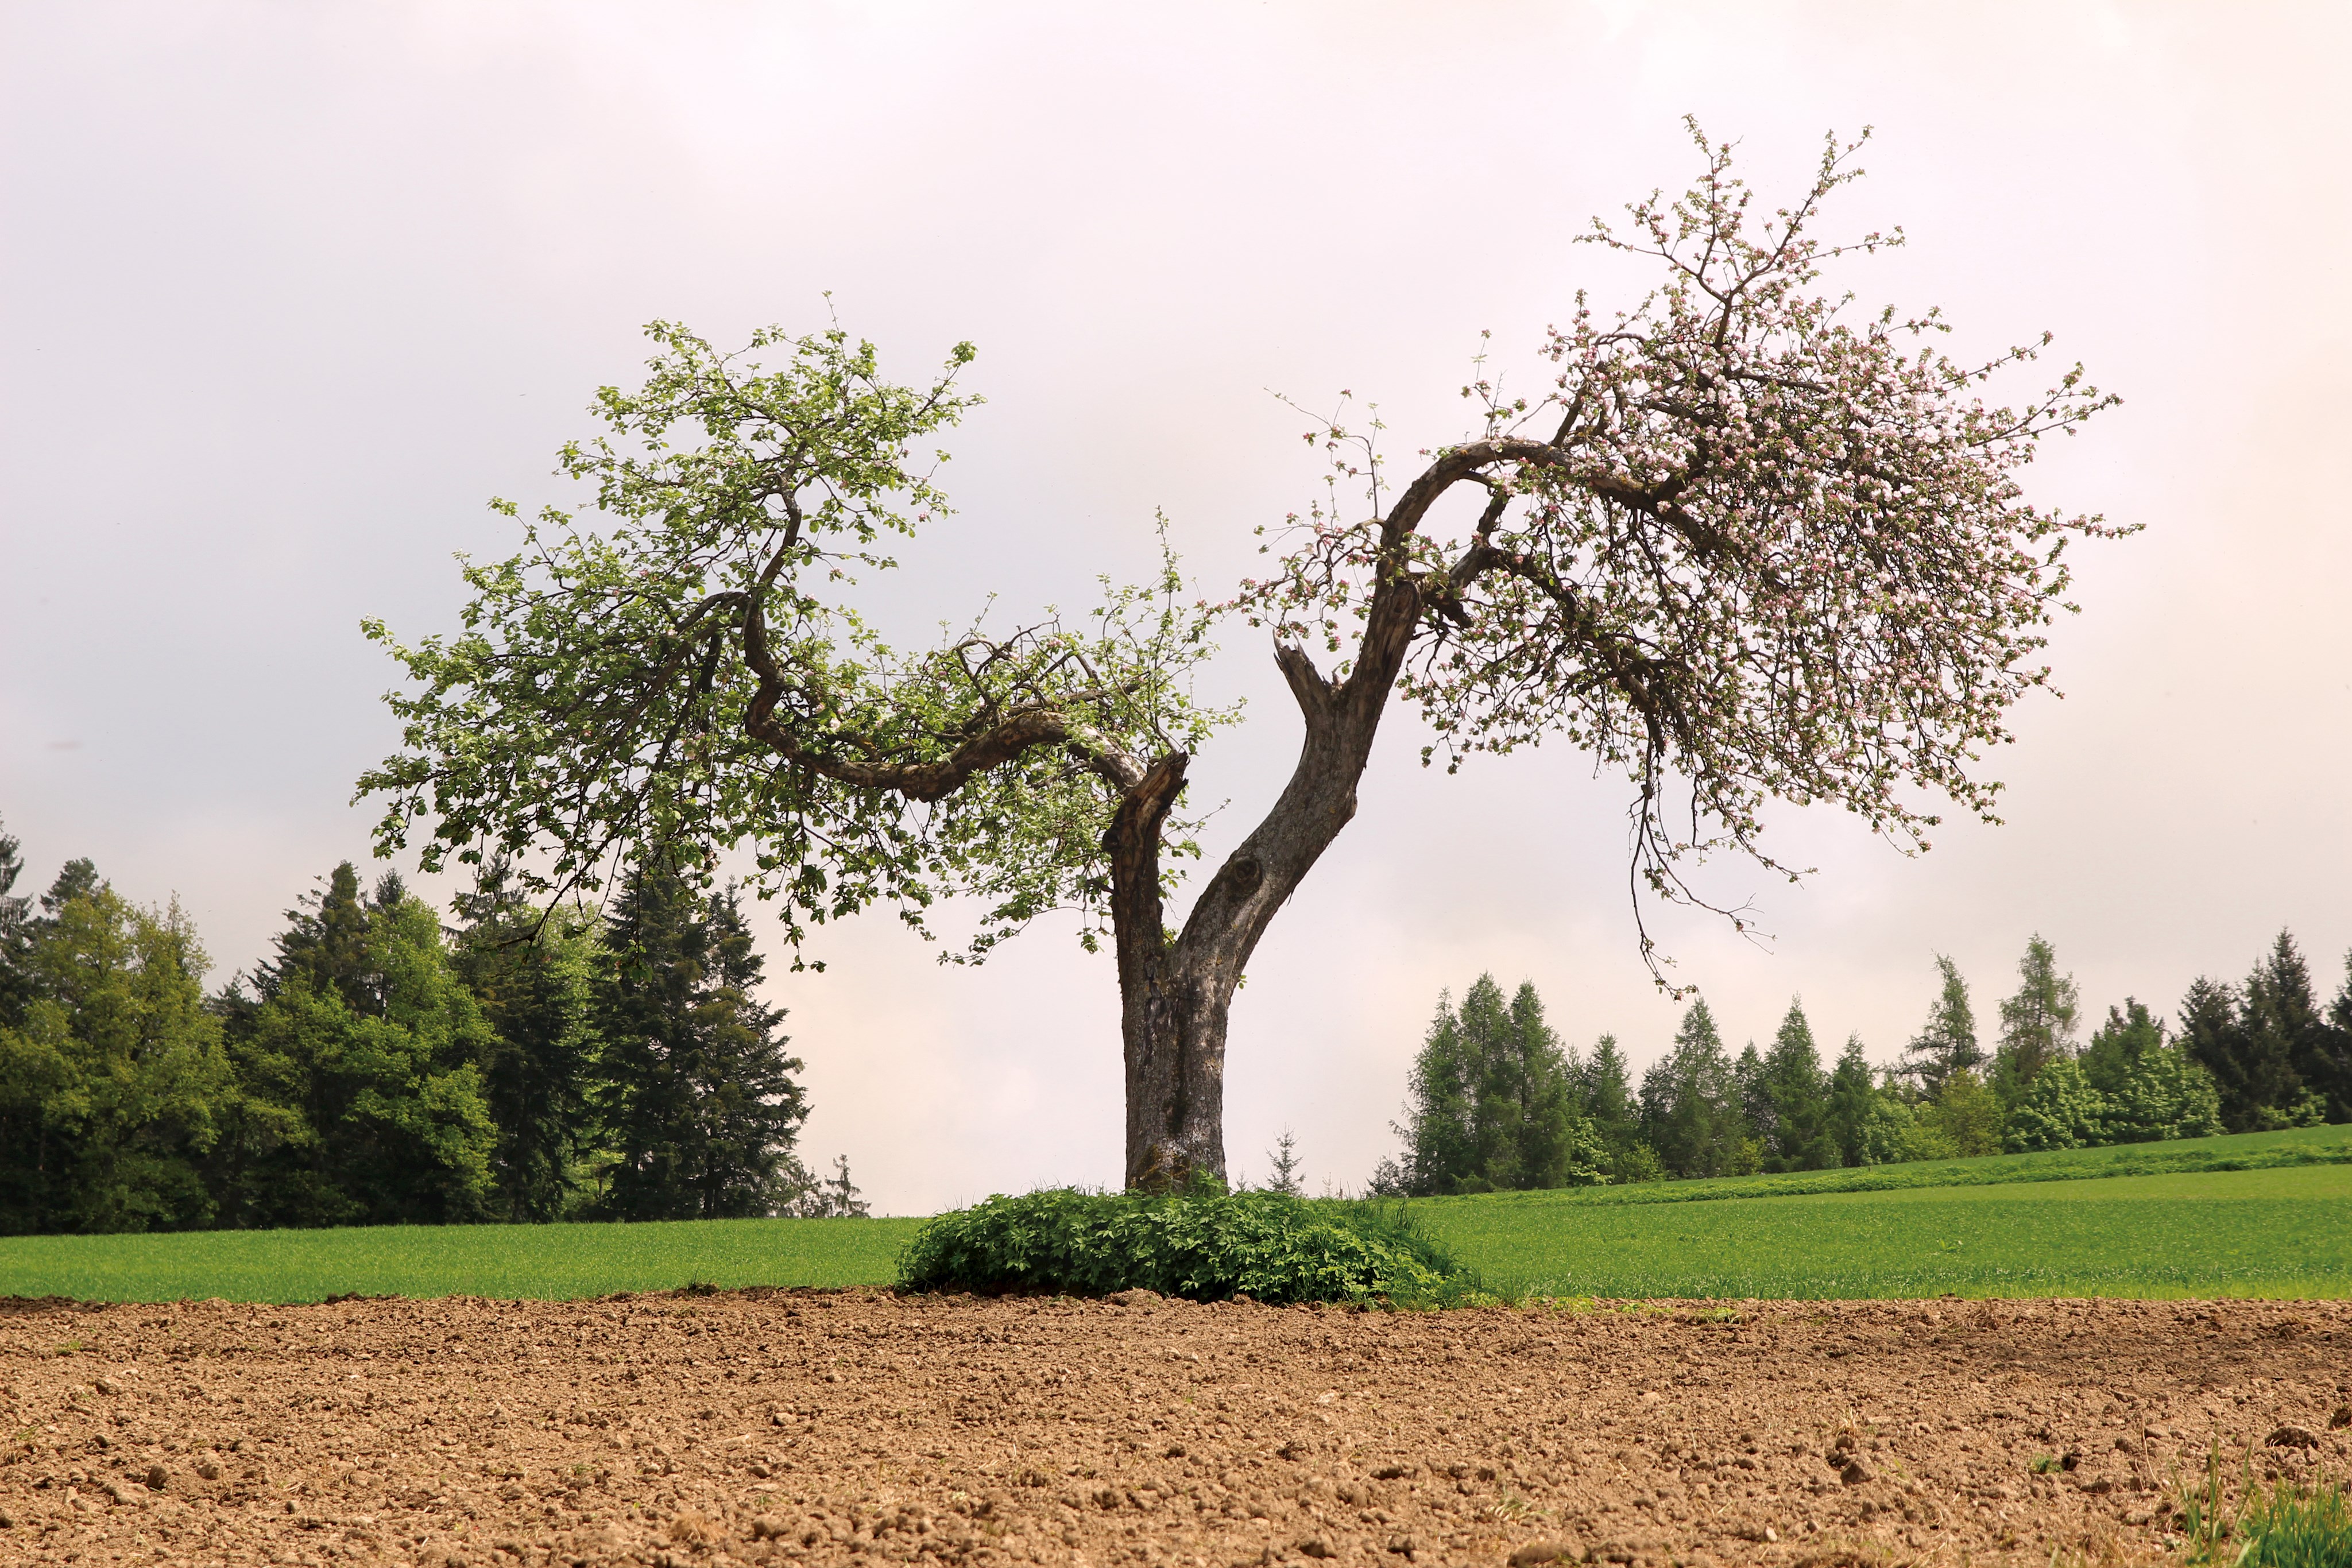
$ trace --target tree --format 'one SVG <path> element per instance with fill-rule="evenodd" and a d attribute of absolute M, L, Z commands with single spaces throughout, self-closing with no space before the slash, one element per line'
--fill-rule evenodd
<path fill-rule="evenodd" d="M 2163 1048 L 2167 1043 L 2162 1021 L 2145 1005 L 2129 997 L 2122 1008 L 2111 1007 L 2106 1020 L 2095 1031 L 2081 1058 L 2086 1078 L 2103 1092 L 2112 1095 L 2117 1092 L 2136 1064 L 2151 1051 Z"/>
<path fill-rule="evenodd" d="M 2032 1082 L 2046 1063 L 2070 1053 L 2079 1009 L 2079 991 L 2073 978 L 2056 974 L 2053 946 L 2038 934 L 2032 936 L 2019 967 L 2020 990 L 2000 1003 L 2002 1033 L 1997 1057 L 1997 1079 L 2011 1092 Z"/>
<path fill-rule="evenodd" d="M 1601 1148 L 1600 1167 L 1611 1180 L 1622 1183 L 1659 1179 L 1664 1173 L 1654 1151 L 1641 1140 L 1637 1106 L 1626 1062 L 1612 1033 L 1599 1038 L 1591 1059 L 1583 1064 L 1577 1082 L 1582 1112 Z"/>
<path fill-rule="evenodd" d="M 491 1218 L 496 1128 L 485 1102 L 480 1064 L 495 1040 L 472 995 L 453 967 L 436 913 L 387 875 L 365 896 L 348 861 L 289 915 L 274 960 L 256 970 L 257 998 L 230 999 L 229 1047 L 242 1092 L 236 1145 L 216 1181 L 236 1223 L 258 1226 L 449 1223 Z"/>
<path fill-rule="evenodd" d="M 194 1228 L 209 1222 L 215 1207 L 200 1174 L 230 1082 L 217 1020 L 205 1009 L 201 979 L 208 965 L 192 925 L 175 902 L 161 911 L 134 906 L 97 878 L 89 862 L 77 860 L 41 900 L 42 915 L 25 922 L 18 953 L 24 999 L 14 1022 L 0 1022 L 0 1231 L 131 1231 Z"/>
<path fill-rule="evenodd" d="M 1736 1173 L 1747 1129 L 1738 1104 L 1732 1066 L 1705 999 L 1695 998 L 1677 1030 L 1672 1049 L 1645 1074 L 1641 1093 L 1642 1127 L 1646 1139 L 1668 1170 L 1684 1176 L 1710 1176 Z"/>
<path fill-rule="evenodd" d="M 1122 998 L 1127 1183 L 1150 1188 L 1223 1171 L 1223 1082 L 1230 1002 L 1266 927 L 1349 821 L 1391 696 L 1417 705 L 1452 765 L 1559 736 L 1629 778 L 1636 889 L 1698 900 L 1681 871 L 1692 856 L 1730 847 L 1785 873 L 1759 841 L 1767 800 L 1841 804 L 1904 847 L 1927 847 L 1923 789 L 1990 820 L 1998 786 L 1975 771 L 2013 704 L 2047 681 L 2043 632 L 2068 592 L 2067 541 L 2122 531 L 2024 504 L 2018 475 L 2047 434 L 2074 428 L 2106 402 L 2073 371 L 2021 408 L 1988 406 L 1982 387 L 2040 345 L 1963 366 L 1933 350 L 1939 316 L 1851 318 L 1819 277 L 1832 257 L 1899 243 L 1899 234 L 1826 245 L 1813 235 L 1824 200 L 1860 172 L 1832 138 L 1808 191 L 1768 216 L 1703 136 L 1704 173 L 1684 196 L 1634 203 L 1627 235 L 1597 225 L 1592 241 L 1648 260 L 1663 280 L 1632 312 L 1597 320 L 1584 302 L 1538 346 L 1548 385 L 1516 398 L 1482 371 L 1470 388 L 1476 426 L 1391 486 L 1371 432 L 1318 422 L 1334 486 L 1292 530 L 1271 576 L 1244 583 L 1233 608 L 1266 629 L 1305 727 L 1297 765 L 1268 812 L 1211 874 L 1180 926 L 1165 908 L 1171 863 L 1196 852 L 1179 808 L 1193 751 L 1229 716 L 1188 695 L 1217 612 L 1183 607 L 1173 565 L 1149 588 L 1109 590 L 1086 623 L 969 631 L 918 655 L 886 647 L 843 598 L 887 562 L 877 544 L 948 516 L 928 444 L 971 402 L 955 389 L 969 345 L 926 387 L 896 386 L 844 331 L 753 336 L 787 362 L 765 371 L 665 322 L 643 387 L 597 394 L 605 436 L 563 448 L 563 469 L 595 490 L 593 522 L 549 507 L 507 561 L 468 565 L 464 633 L 402 646 L 371 621 L 415 685 L 392 697 L 404 747 L 360 783 L 389 799 L 376 842 L 387 854 L 428 831 L 422 863 L 544 849 L 546 894 L 604 875 L 614 860 L 704 833 L 721 847 L 749 842 L 790 935 L 886 899 L 914 923 L 943 894 L 975 894 L 987 911 L 971 958 L 1047 908 L 1074 905 L 1110 929 Z"/>
<path fill-rule="evenodd" d="M 24 870 L 19 841 L 0 828 L 0 1027 L 20 1025 L 33 989 L 28 957 L 31 902 L 29 896 L 14 894 L 12 890 Z"/>
<path fill-rule="evenodd" d="M 2120 1082 L 2106 1092 L 2109 1130 L 2116 1142 L 2131 1143 L 2209 1136 L 2224 1132 L 2217 1088 L 2211 1075 L 2179 1048 L 2160 1044 L 2135 1057 Z"/>
<path fill-rule="evenodd" d="M 1298 1172 L 1301 1162 L 1297 1156 L 1295 1134 L 1286 1127 L 1277 1139 L 1276 1149 L 1267 1154 L 1272 1172 L 1265 1189 L 1295 1197 L 1303 1195 L 1304 1188 Z"/>
<path fill-rule="evenodd" d="M 1815 1039 L 1800 1000 L 1793 998 L 1761 1067 L 1762 1098 L 1769 1109 L 1771 1124 L 1766 1149 L 1766 1169 L 1785 1171 L 1833 1168 L 1842 1159 L 1827 1127 L 1826 1083 Z"/>
<path fill-rule="evenodd" d="M 1395 1171 L 1376 1173 L 1375 1187 L 1418 1195 L 1543 1188 L 1589 1184 L 1599 1178 L 1602 1148 L 1581 1113 L 1569 1058 L 1544 1018 L 1542 1002 L 1530 983 L 1523 983 L 1508 1004 L 1491 975 L 1481 975 L 1456 1009 L 1444 994 L 1411 1072 L 1405 1123 L 1395 1129 L 1407 1144 L 1406 1158 Z"/>
<path fill-rule="evenodd" d="M 1895 1105 L 1877 1085 L 1858 1035 L 1850 1035 L 1828 1083 L 1825 1133 L 1837 1148 L 1842 1166 L 1857 1166 L 1884 1163 L 1901 1157 L 1902 1137 L 1909 1118 L 1906 1110 Z"/>
<path fill-rule="evenodd" d="M 600 986 L 597 1023 L 604 1051 L 596 1098 L 613 1160 L 596 1211 L 608 1218 L 639 1219 L 739 1218 L 773 1214 L 804 1188 L 789 1159 L 807 1107 L 795 1074 L 803 1064 L 784 1053 L 779 1014 L 751 994 L 763 971 L 733 889 L 701 895 L 677 867 L 650 859 L 639 861 L 607 926 L 608 972 Z"/>
<path fill-rule="evenodd" d="M 1986 1056 L 1978 1043 L 1969 990 L 1952 958 L 1938 954 L 1935 961 L 1942 980 L 1937 998 L 1925 1029 L 1906 1046 L 1902 1071 L 1915 1079 L 1931 1099 L 1950 1074 L 1981 1067 Z"/>
<path fill-rule="evenodd" d="M 1949 1157 L 1972 1157 L 2002 1152 L 2005 1117 L 2003 1103 L 1972 1070 L 1961 1069 L 1945 1078 L 1932 1100 L 1916 1113 L 1923 1126 L 1941 1141 Z"/>
<path fill-rule="evenodd" d="M 2328 1074 L 2325 1023 L 2314 994 L 2308 967 L 2292 936 L 2283 928 L 2269 952 L 2249 977 L 2241 993 L 2240 1037 L 2248 1059 L 2269 1086 L 2258 1126 L 2314 1125 L 2326 1118 L 2326 1100 L 2314 1074 Z"/>
<path fill-rule="evenodd" d="M 2011 1153 L 2094 1146 L 2112 1141 L 2109 1102 L 2087 1080 L 2079 1062 L 2070 1056 L 2058 1056 L 2048 1061 L 2024 1087 L 2006 1121 L 2003 1147 Z"/>
<path fill-rule="evenodd" d="M 453 963 L 478 1003 L 493 1034 L 481 1063 L 485 1101 L 499 1134 L 491 1166 L 501 1215 L 513 1221 L 548 1221 L 563 1218 L 580 1186 L 575 1170 L 591 1140 L 589 1101 L 598 1066 L 594 1011 L 599 948 L 593 918 L 574 905 L 543 917 L 516 887 L 509 862 L 495 860 L 484 867 L 475 890 L 458 902 L 465 925 L 455 945 Z"/>
<path fill-rule="evenodd" d="M 868 1218 L 871 1206 L 863 1199 L 850 1176 L 848 1157 L 845 1155 L 835 1156 L 833 1176 L 819 1179 L 809 1175 L 794 1156 L 787 1154 L 782 1163 L 784 1183 L 794 1194 L 777 1209 L 779 1217 L 800 1218 Z"/>

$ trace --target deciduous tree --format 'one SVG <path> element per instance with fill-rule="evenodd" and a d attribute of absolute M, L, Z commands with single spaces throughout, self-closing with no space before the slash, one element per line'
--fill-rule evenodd
<path fill-rule="evenodd" d="M 886 564 L 879 542 L 946 517 L 929 443 L 971 402 L 954 385 L 970 349 L 921 388 L 885 381 L 871 349 L 840 333 L 754 336 L 785 363 L 762 371 L 667 322 L 644 386 L 598 393 L 606 437 L 563 449 L 565 471 L 594 487 L 595 517 L 543 510 L 517 557 L 468 568 L 465 632 L 394 648 L 416 687 L 394 697 L 406 744 L 361 787 L 390 797 L 379 849 L 429 832 L 424 861 L 543 851 L 551 890 L 595 876 L 633 844 L 749 843 L 791 932 L 887 898 L 915 922 L 942 893 L 976 894 L 988 913 L 971 956 L 1046 908 L 1072 904 L 1110 925 L 1121 988 L 1129 1184 L 1151 1187 L 1223 1170 L 1223 1076 L 1230 1002 L 1268 925 L 1356 811 L 1358 785 L 1393 695 L 1417 706 L 1449 764 L 1560 737 L 1630 779 L 1635 886 L 1685 898 L 1693 857 L 1727 849 L 1788 873 L 1759 842 L 1768 800 L 1834 803 L 1906 847 L 1926 847 L 1936 795 L 1990 820 L 1999 788 L 1978 770 L 2020 697 L 2047 682 L 2043 630 L 2068 593 L 2067 542 L 2117 530 L 2026 503 L 2018 480 L 2045 435 L 2072 429 L 2105 402 L 2074 371 L 2018 406 L 1987 402 L 1986 383 L 2041 344 L 1967 365 L 1937 352 L 1938 315 L 1859 314 L 1820 280 L 1830 259 L 1898 243 L 1899 233 L 1826 244 L 1815 235 L 1823 202 L 1858 172 L 1832 139 L 1807 191 L 1769 211 L 1703 138 L 1704 172 L 1685 193 L 1633 204 L 1628 228 L 1589 237 L 1655 266 L 1659 286 L 1630 312 L 1598 317 L 1584 300 L 1538 345 L 1544 380 L 1519 396 L 1481 371 L 1473 427 L 1391 486 L 1371 434 L 1334 417 L 1309 434 L 1334 460 L 1333 486 L 1234 606 L 1265 629 L 1305 730 L 1296 768 L 1271 808 L 1209 877 L 1181 925 L 1166 910 L 1171 860 L 1192 852 L 1180 805 L 1192 754 L 1224 716 L 1187 695 L 1213 617 L 1181 605 L 1175 578 L 1108 594 L 1086 621 L 969 632 L 916 655 L 886 647 L 843 596 Z"/>

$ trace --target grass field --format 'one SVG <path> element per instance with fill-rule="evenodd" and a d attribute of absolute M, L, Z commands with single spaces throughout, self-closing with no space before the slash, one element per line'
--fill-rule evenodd
<path fill-rule="evenodd" d="M 2247 1170 L 1633 1205 L 1472 1198 L 1426 1201 L 1413 1209 L 1425 1230 L 1500 1292 L 1612 1297 L 1760 1297 L 1813 1299 L 1960 1296 L 2238 1296 L 2308 1299 L 2352 1297 L 2352 1165 Z"/>
<path fill-rule="evenodd" d="M 2352 1297 L 2352 1128 L 2327 1127 L 2157 1145 L 1767 1176 L 1416 1201 L 1411 1212 L 1427 1232 L 1505 1295 L 1837 1298 L 1997 1295 Z M 428 1228 L 0 1239 L 0 1295 L 141 1301 L 206 1297 L 292 1302 L 339 1294 L 568 1299 L 688 1285 L 885 1285 L 895 1278 L 897 1255 L 919 1219 L 717 1221 L 636 1225 Z"/>
<path fill-rule="evenodd" d="M 313 1301 L 336 1294 L 570 1299 L 677 1288 L 685 1284 L 843 1286 L 887 1283 L 895 1275 L 896 1254 L 921 1221 L 910 1219 L 816 1220 L 754 1219 L 640 1224 L 354 1228 L 320 1230 L 217 1231 L 155 1235 L 34 1237 L 0 1239 L 0 1296 L 65 1295 L 85 1300 L 141 1301 L 218 1297 L 237 1301 Z"/>

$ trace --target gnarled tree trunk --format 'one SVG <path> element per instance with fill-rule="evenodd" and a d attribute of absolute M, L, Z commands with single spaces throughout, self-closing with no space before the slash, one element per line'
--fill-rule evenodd
<path fill-rule="evenodd" d="M 1226 1177 L 1223 1114 L 1224 1053 L 1231 1001 L 1251 956 L 1273 918 L 1357 810 L 1357 791 L 1390 691 L 1408 649 L 1423 603 L 1423 584 L 1400 573 L 1377 591 L 1354 667 L 1346 681 L 1328 682 L 1302 650 L 1279 644 L 1275 654 L 1306 720 L 1301 753 L 1289 781 L 1269 813 L 1209 880 L 1181 934 L 1171 937 L 1163 922 L 1159 859 L 1161 825 L 1183 783 L 1188 756 L 1171 752 L 1126 793 L 1105 839 L 1113 881 L 1112 915 L 1120 987 L 1126 1086 L 1126 1181 L 1129 1187 L 1160 1190 L 1188 1184 L 1195 1172 Z M 1423 497 L 1409 494 L 1391 515 L 1390 528 L 1408 532 L 1442 485 Z"/>

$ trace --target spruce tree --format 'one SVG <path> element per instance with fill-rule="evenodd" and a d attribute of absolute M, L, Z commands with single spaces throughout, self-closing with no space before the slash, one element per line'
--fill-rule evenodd
<path fill-rule="evenodd" d="M 1407 1190 L 1417 1196 L 1455 1193 L 1476 1171 L 1474 1076 L 1476 1063 L 1448 990 L 1441 993 L 1435 1012 L 1409 1073 L 1405 1123 L 1394 1128 L 1405 1143 L 1404 1178 Z"/>
<path fill-rule="evenodd" d="M 2035 933 L 2019 964 L 2020 988 L 2015 994 L 2000 1002 L 2001 1036 L 1997 1054 L 1996 1087 L 2005 1099 L 2011 1099 L 2050 1062 L 2070 1054 L 2079 1010 L 2078 988 L 2073 978 L 2057 974 L 2052 944 Z"/>
<path fill-rule="evenodd" d="M 1733 1173 L 1738 1167 L 1745 1128 L 1738 1103 L 1732 1066 L 1705 999 L 1695 998 L 1675 1035 L 1673 1048 L 1645 1074 L 1640 1099 L 1643 1135 L 1668 1170 L 1682 1176 L 1711 1176 Z"/>
<path fill-rule="evenodd" d="M 549 1221 L 562 1218 L 576 1194 L 575 1168 L 592 1139 L 588 1099 L 598 1061 L 594 1015 L 599 949 L 593 917 L 578 907 L 542 911 L 517 886 L 502 856 L 485 865 L 474 891 L 458 901 L 465 924 L 453 953 L 456 968 L 474 993 L 494 1034 L 482 1061 L 485 1099 L 499 1134 L 492 1163 L 499 1213 L 512 1221 Z"/>
<path fill-rule="evenodd" d="M 478 1221 L 493 1217 L 490 1160 L 497 1135 L 483 1096 L 480 1063 L 494 1038 L 472 995 L 453 967 L 436 914 L 391 877 L 380 879 L 372 897 L 359 894 L 356 873 L 346 862 L 278 942 L 278 957 L 259 977 L 263 997 L 241 1021 L 231 1049 L 252 1115 L 252 1145 L 241 1152 L 236 1197 L 243 1222 L 262 1225 L 429 1224 Z"/>
<path fill-rule="evenodd" d="M 1407 1145 L 1406 1159 L 1398 1170 L 1376 1173 L 1375 1184 L 1417 1194 L 1448 1194 L 1583 1185 L 1598 1178 L 1601 1149 L 1584 1118 L 1570 1061 L 1531 983 L 1523 983 L 1508 1004 L 1490 974 L 1479 977 L 1456 1008 L 1444 994 L 1410 1077 L 1405 1123 L 1396 1129 Z"/>
<path fill-rule="evenodd" d="M 2162 1023 L 2145 1004 L 2128 997 L 2121 1008 L 2111 1006 L 2107 1018 L 2093 1034 L 2081 1058 L 2086 1078 L 2101 1092 L 2112 1095 L 2119 1090 L 2136 1064 L 2149 1052 L 2162 1048 L 2167 1044 Z"/>
<path fill-rule="evenodd" d="M 1275 1149 L 1267 1152 L 1271 1173 L 1265 1190 L 1294 1197 L 1303 1196 L 1303 1184 L 1298 1174 L 1301 1163 L 1296 1152 L 1296 1136 L 1290 1129 L 1285 1128 L 1278 1137 Z"/>
<path fill-rule="evenodd" d="M 2263 1087 L 2263 1108 L 2255 1116 L 2258 1128 L 2314 1124 L 2326 1118 L 2325 1091 L 2305 1075 L 2306 1067 L 2326 1071 L 2323 1040 L 2326 1026 L 2314 995 L 2308 967 L 2290 933 L 2282 929 L 2272 948 L 2250 976 L 2241 994 L 2241 1035 L 2247 1061 Z"/>
<path fill-rule="evenodd" d="M 1895 1139 L 1859 1034 L 1850 1035 L 1826 1087 L 1824 1134 L 1838 1150 L 1841 1165 L 1853 1167 L 1882 1163 L 1895 1155 Z"/>
<path fill-rule="evenodd" d="M 19 841 L 0 828 L 0 1028 L 22 1024 L 25 1007 L 31 998 L 32 979 L 28 963 L 31 901 L 28 895 L 14 894 L 13 890 L 24 869 Z"/>
<path fill-rule="evenodd" d="M 2268 1066 L 2284 1067 L 2284 1063 L 2264 1064 L 2252 1061 L 2244 1033 L 2236 988 L 2228 983 L 2200 976 L 2191 983 L 2178 1009 L 2182 1048 L 2214 1078 L 2224 1125 L 2231 1134 L 2255 1130 L 2270 1103 L 2266 1097 L 2277 1091 Z"/>
<path fill-rule="evenodd" d="M 1601 1148 L 1601 1166 L 1610 1180 L 1620 1183 L 1656 1180 L 1664 1172 L 1654 1150 L 1642 1140 L 1638 1109 L 1626 1061 L 1613 1034 L 1603 1034 L 1596 1043 L 1592 1055 L 1583 1065 L 1579 1079 L 1582 1111 Z"/>
<path fill-rule="evenodd" d="M 1828 1131 L 1827 1086 L 1815 1038 L 1800 999 L 1793 998 L 1764 1061 L 1761 1078 L 1762 1098 L 1769 1105 L 1773 1125 L 1767 1149 L 1768 1169 L 1786 1171 L 1833 1168 L 1842 1163 L 1842 1154 Z"/>
<path fill-rule="evenodd" d="M 1986 1058 L 1978 1042 L 1969 990 L 1952 958 L 1939 954 L 1935 959 L 1942 982 L 1926 1028 L 1906 1046 L 1901 1071 L 1913 1078 L 1930 1097 L 1951 1072 L 1981 1067 Z"/>
<path fill-rule="evenodd" d="M 764 964 L 752 945 L 734 889 L 701 896 L 667 857 L 656 853 L 632 873 L 605 933 L 608 970 L 598 988 L 597 1029 L 604 1042 L 601 1081 L 594 1094 L 612 1159 L 596 1212 L 625 1219 L 735 1218 L 773 1214 L 794 1196 L 788 1160 L 808 1107 L 794 1073 L 802 1068 L 775 1030 L 782 1015 L 754 998 Z"/>

